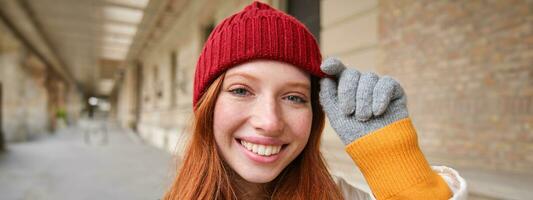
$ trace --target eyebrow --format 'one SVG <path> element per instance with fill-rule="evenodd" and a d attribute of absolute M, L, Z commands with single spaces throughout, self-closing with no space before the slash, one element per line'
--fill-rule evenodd
<path fill-rule="evenodd" d="M 251 79 L 252 81 L 256 81 L 260 80 L 256 77 L 245 73 L 238 73 L 234 74 L 226 75 L 225 79 L 228 79 L 234 77 L 239 77 L 247 79 Z M 310 90 L 310 84 L 305 83 L 301 82 L 289 82 L 285 84 L 287 85 L 285 86 L 294 87 L 298 87 L 302 88 L 306 90 Z"/>
<path fill-rule="evenodd" d="M 294 87 L 298 87 L 302 88 L 306 90 L 310 90 L 310 85 L 305 83 L 297 82 L 292 82 L 285 84 L 288 86 Z"/>
<path fill-rule="evenodd" d="M 251 79 L 255 81 L 256 81 L 259 79 L 251 75 L 243 73 L 236 73 L 238 74 L 234 74 L 226 75 L 225 79 L 228 79 L 232 77 L 241 77 L 247 79 Z"/>

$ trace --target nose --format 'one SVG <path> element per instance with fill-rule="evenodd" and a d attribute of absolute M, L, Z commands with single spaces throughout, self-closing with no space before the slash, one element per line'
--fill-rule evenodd
<path fill-rule="evenodd" d="M 260 98 L 254 106 L 252 110 L 251 125 L 258 131 L 265 134 L 272 136 L 279 134 L 283 131 L 285 125 L 283 120 L 281 108 L 275 98 Z"/>

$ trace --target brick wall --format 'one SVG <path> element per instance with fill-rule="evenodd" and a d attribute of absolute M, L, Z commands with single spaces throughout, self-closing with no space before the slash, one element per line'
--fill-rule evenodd
<path fill-rule="evenodd" d="M 533 41 L 531 1 L 441 1 L 379 0 L 379 25 L 378 30 L 380 57 L 377 69 L 380 73 L 390 74 L 398 79 L 406 89 L 410 112 L 418 131 L 423 150 L 432 160 L 453 166 L 527 173 L 532 173 L 533 159 L 533 51 L 531 47 Z"/>

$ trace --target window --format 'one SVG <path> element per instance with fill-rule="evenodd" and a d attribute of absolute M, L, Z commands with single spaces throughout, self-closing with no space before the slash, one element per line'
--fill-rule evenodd
<path fill-rule="evenodd" d="M 209 24 L 203 28 L 203 35 L 204 33 L 202 40 L 203 38 L 202 43 L 206 43 L 205 42 L 213 30 L 214 29 L 214 25 L 215 24 L 211 23 Z"/>
<path fill-rule="evenodd" d="M 288 0 L 287 3 L 287 13 L 288 13 L 296 18 L 306 25 L 310 32 L 314 35 L 318 43 L 320 40 L 320 0 Z"/>
<path fill-rule="evenodd" d="M 162 87 L 160 83 L 161 83 L 161 80 L 159 80 L 159 66 L 155 65 L 153 69 L 153 88 L 155 92 L 155 96 L 160 99 L 163 95 Z"/>
<path fill-rule="evenodd" d="M 176 51 L 172 51 L 170 54 L 171 75 L 171 103 L 171 107 L 174 107 L 176 104 L 177 98 L 177 94 L 178 86 L 179 88 L 177 77 L 178 79 L 178 62 L 177 53 Z"/>

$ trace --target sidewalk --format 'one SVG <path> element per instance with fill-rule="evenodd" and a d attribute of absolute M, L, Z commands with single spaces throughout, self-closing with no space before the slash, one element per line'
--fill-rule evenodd
<path fill-rule="evenodd" d="M 8 145 L 8 152 L 0 155 L 0 200 L 61 200 L 74 199 L 79 200 L 100 199 L 104 200 L 125 199 L 134 199 L 150 200 L 160 199 L 170 182 L 174 176 L 174 161 L 170 154 L 149 144 L 144 144 L 134 133 L 111 126 L 107 126 L 108 135 L 106 139 L 102 123 L 84 122 L 78 127 L 70 127 L 52 136 L 30 142 L 13 144 Z M 467 181 L 469 186 L 469 200 L 518 199 L 526 199 L 533 193 L 528 188 L 533 187 L 533 178 L 524 176 L 489 173 L 464 169 L 457 169 Z M 322 146 L 322 152 L 333 174 L 344 178 L 350 183 L 366 191 L 370 192 L 362 174 L 344 151 L 343 144 L 333 135 L 325 135 Z"/>
<path fill-rule="evenodd" d="M 174 164 L 170 155 L 166 152 L 151 146 L 143 144 L 129 136 L 128 132 L 109 126 L 108 131 L 107 143 L 102 130 L 77 127 L 65 129 L 52 136 L 29 142 L 12 144 L 8 144 L 8 152 L 0 155 L 0 200 L 89 200 L 100 199 L 105 200 L 128 199 L 151 200 L 160 199 L 173 177 Z M 85 131 L 92 131 L 92 134 L 84 139 Z"/>

